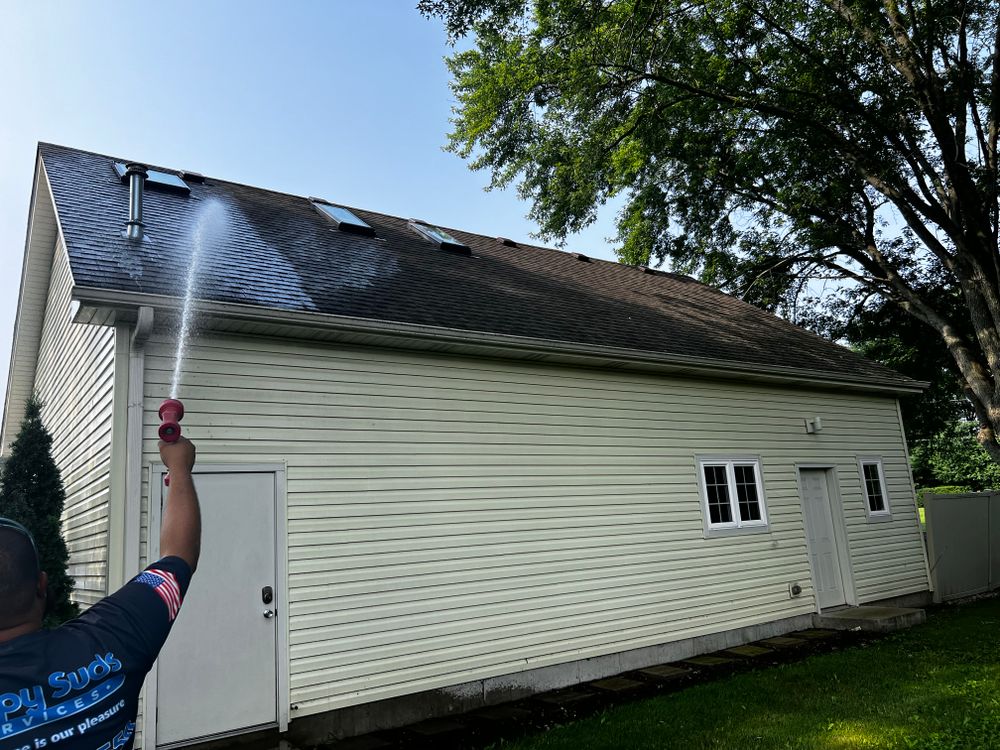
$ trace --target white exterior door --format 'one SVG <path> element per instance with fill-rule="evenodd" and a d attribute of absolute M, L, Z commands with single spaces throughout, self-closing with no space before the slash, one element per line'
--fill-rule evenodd
<path fill-rule="evenodd" d="M 158 661 L 156 697 L 156 746 L 182 744 L 202 738 L 234 733 L 277 723 L 277 617 L 264 615 L 277 609 L 281 602 L 264 603 L 266 586 L 277 596 L 275 475 L 270 473 L 199 473 L 194 477 L 201 504 L 203 532 L 200 563 L 176 623 Z"/>
<path fill-rule="evenodd" d="M 820 609 L 846 604 L 839 549 L 835 534 L 833 514 L 829 493 L 826 469 L 801 469 L 800 480 L 807 538 L 815 591 Z"/>

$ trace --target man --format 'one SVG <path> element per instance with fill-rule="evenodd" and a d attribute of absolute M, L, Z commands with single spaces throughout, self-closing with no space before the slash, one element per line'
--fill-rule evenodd
<path fill-rule="evenodd" d="M 199 559 L 201 528 L 199 505 L 192 478 L 196 447 L 183 437 L 173 444 L 159 443 L 160 455 L 172 478 L 163 517 L 160 544 L 161 558 L 117 592 L 97 603 L 81 616 L 52 631 L 42 630 L 47 584 L 46 572 L 40 571 L 34 540 L 25 528 L 8 519 L 0 519 L 0 750 L 132 750 L 141 684 L 167 638 Z"/>

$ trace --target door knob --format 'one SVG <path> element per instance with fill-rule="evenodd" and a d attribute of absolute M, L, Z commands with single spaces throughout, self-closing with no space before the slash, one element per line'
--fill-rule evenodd
<path fill-rule="evenodd" d="M 274 610 L 268 609 L 263 611 L 263 616 L 265 619 L 269 619 L 273 618 L 276 614 Z"/>

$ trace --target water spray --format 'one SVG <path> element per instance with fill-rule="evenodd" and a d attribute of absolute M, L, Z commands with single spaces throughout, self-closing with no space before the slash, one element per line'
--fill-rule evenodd
<path fill-rule="evenodd" d="M 158 431 L 160 439 L 166 443 L 174 443 L 181 438 L 180 422 L 184 415 L 184 406 L 177 398 L 180 390 L 183 367 L 189 340 L 195 327 L 194 322 L 196 314 L 195 306 L 199 276 L 199 266 L 200 258 L 210 239 L 221 237 L 227 229 L 228 220 L 224 204 L 216 199 L 209 199 L 200 208 L 192 236 L 191 253 L 187 271 L 180 327 L 178 334 L 174 366 L 168 398 L 163 401 L 159 408 L 160 425 Z M 165 478 L 165 484 L 169 485 L 169 473 Z"/>
<path fill-rule="evenodd" d="M 161 404 L 158 412 L 161 422 L 158 430 L 159 438 L 166 443 L 175 443 L 181 436 L 180 422 L 184 415 L 184 407 L 181 401 L 174 398 L 167 398 Z M 165 484 L 169 487 L 169 473 L 165 478 Z"/>

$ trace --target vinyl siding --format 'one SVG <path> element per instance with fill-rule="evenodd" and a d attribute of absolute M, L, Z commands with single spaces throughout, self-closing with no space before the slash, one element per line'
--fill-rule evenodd
<path fill-rule="evenodd" d="M 43 401 L 43 421 L 53 437 L 53 456 L 61 472 L 67 496 L 63 516 L 63 532 L 70 552 L 69 573 L 77 580 L 73 599 L 84 606 L 91 605 L 107 594 L 109 536 L 108 531 L 114 366 L 114 327 L 72 324 L 69 315 L 72 280 L 64 248 L 59 244 L 55 251 L 40 342 L 34 388 Z"/>
<path fill-rule="evenodd" d="M 203 462 L 286 462 L 289 524 L 291 700 L 300 715 L 784 618 L 815 611 L 795 464 L 836 465 L 860 597 L 865 600 L 925 590 L 928 583 L 894 399 L 517 363 L 218 335 L 193 342 L 184 369 L 185 426 Z M 715 454 L 760 456 L 770 524 L 770 533 L 705 539 L 695 457 Z M 147 346 L 145 449 L 147 463 L 156 461 L 156 408 L 168 389 L 174 352 L 161 338 Z M 893 512 L 892 522 L 868 525 L 863 507 L 857 455 L 882 455 Z M 822 432 L 807 436 L 803 419 L 819 415 Z M 790 599 L 788 585 L 797 580 L 806 588 L 801 598 Z"/>
<path fill-rule="evenodd" d="M 31 393 L 36 371 L 40 333 L 44 318 L 45 305 L 48 294 L 53 251 L 57 236 L 55 216 L 48 182 L 40 163 L 36 171 L 36 193 L 33 198 L 29 229 L 29 238 L 23 263 L 17 313 L 4 412 L 4 421 L 0 443 L 0 453 L 6 453 L 16 435 L 24 416 L 24 407 Z"/>

